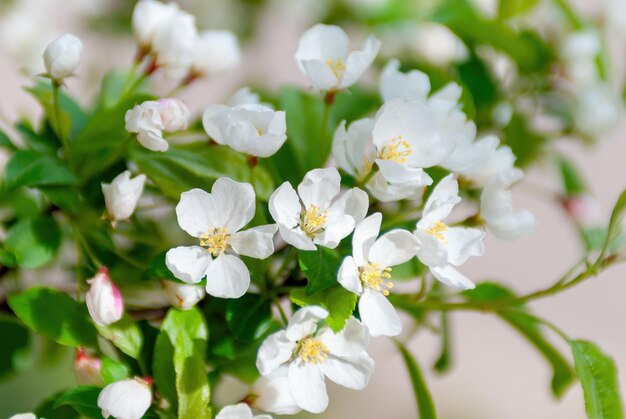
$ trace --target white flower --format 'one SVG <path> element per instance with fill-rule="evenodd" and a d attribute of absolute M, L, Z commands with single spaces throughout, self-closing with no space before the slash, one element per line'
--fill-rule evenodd
<path fill-rule="evenodd" d="M 243 403 L 239 403 L 239 404 L 227 406 L 222 409 L 217 415 L 214 419 L 272 419 L 271 415 L 253 415 L 253 414 L 249 406 Z"/>
<path fill-rule="evenodd" d="M 623 107 L 618 96 L 615 93 L 612 88 L 605 84 L 599 83 L 589 86 L 578 94 L 576 106 L 574 114 L 574 122 L 577 129 L 584 134 L 592 137 L 604 134 L 616 126 L 620 118 Z"/>
<path fill-rule="evenodd" d="M 163 280 L 162 284 L 168 298 L 173 305 L 178 308 L 183 310 L 187 310 L 191 308 L 204 298 L 206 294 L 204 289 L 198 285 L 181 284 L 171 281 Z"/>
<path fill-rule="evenodd" d="M 158 104 L 159 112 L 164 131 L 169 132 L 174 132 L 186 129 L 190 112 L 186 105 L 178 99 L 174 98 L 164 98 L 157 100 Z"/>
<path fill-rule="evenodd" d="M 168 150 L 169 146 L 168 142 L 163 137 L 163 131 L 172 132 L 186 128 L 189 115 L 189 110 L 180 100 L 168 98 L 155 101 L 147 101 L 135 106 L 126 112 L 125 117 L 125 129 L 129 132 L 137 134 L 137 138 L 140 144 L 150 150 L 163 152 Z"/>
<path fill-rule="evenodd" d="M 346 88 L 355 83 L 373 62 L 380 48 L 380 41 L 371 34 L 365 41 L 361 50 L 349 52 L 349 39 L 345 32 L 338 26 L 317 24 L 305 32 L 300 39 L 296 53 L 295 58 L 300 68 L 307 76 L 313 87 L 323 91 L 334 91 Z"/>
<path fill-rule="evenodd" d="M 256 104 L 243 104 L 231 108 L 223 105 L 210 105 L 203 114 L 203 125 L 208 135 L 217 143 L 227 145 L 237 151 L 259 157 L 268 157 L 276 153 L 286 140 L 286 116 L 284 111 L 276 111 L 264 105 Z"/>
<path fill-rule="evenodd" d="M 36 417 L 33 413 L 24 413 L 20 414 L 17 414 L 10 417 L 9 419 L 37 419 L 37 415 Z"/>
<path fill-rule="evenodd" d="M 157 32 L 162 28 L 163 24 L 173 17 L 179 12 L 179 6 L 175 3 L 165 3 L 153 0 L 140 0 L 135 6 L 132 16 L 132 26 L 134 35 L 140 49 L 146 52 L 150 52 Z"/>
<path fill-rule="evenodd" d="M 209 30 L 200 33 L 193 52 L 192 72 L 199 75 L 211 75 L 233 69 L 239 65 L 241 61 L 241 52 L 237 38 L 232 32 L 221 30 Z"/>
<path fill-rule="evenodd" d="M 259 348 L 256 365 L 261 375 L 266 376 L 284 364 L 288 364 L 288 380 L 291 396 L 299 407 L 312 413 L 321 413 L 328 407 L 328 396 L 325 383 L 325 376 L 335 383 L 348 388 L 359 390 L 366 387 L 374 368 L 374 362 L 366 352 L 370 337 L 366 327 L 353 317 L 348 320 L 343 330 L 335 334 L 327 325 L 318 329 L 318 323 L 327 317 L 328 311 L 316 306 L 308 306 L 297 311 L 289 322 L 286 329 L 270 335 Z"/>
<path fill-rule="evenodd" d="M 124 171 L 113 179 L 110 184 L 103 183 L 102 188 L 105 200 L 106 208 L 111 220 L 115 221 L 128 219 L 134 211 L 138 201 L 141 196 L 146 178 L 143 174 L 137 176 L 133 179 L 130 178 L 131 174 L 129 171 Z"/>
<path fill-rule="evenodd" d="M 532 233 L 535 223 L 535 217 L 529 210 L 523 210 L 516 213 L 513 207 L 513 199 L 511 191 L 506 188 L 512 183 L 512 179 L 502 179 L 499 177 L 494 177 L 484 187 L 480 201 L 480 213 L 490 231 L 498 238 L 508 240 L 515 240 Z M 523 173 L 518 171 L 518 179 L 522 179 Z"/>
<path fill-rule="evenodd" d="M 112 281 L 106 268 L 100 268 L 97 274 L 91 279 L 87 281 L 90 287 L 85 296 L 85 300 L 89 313 L 93 320 L 97 325 L 104 326 L 111 324 L 121 319 L 123 315 L 124 306 L 121 294 L 118 288 Z"/>
<path fill-rule="evenodd" d="M 198 34 L 195 24 L 195 17 L 187 12 L 178 9 L 177 12 L 164 21 L 160 22 L 153 39 L 153 51 L 156 57 L 155 63 L 159 67 L 164 67 L 166 71 L 172 74 L 182 73 L 188 71 L 194 59 L 194 52 L 197 45 Z"/>
<path fill-rule="evenodd" d="M 101 361 L 98 357 L 87 354 L 83 348 L 77 348 L 73 366 L 76 379 L 79 385 L 101 385 L 103 381 L 101 374 Z"/>
<path fill-rule="evenodd" d="M 417 70 L 413 70 L 407 73 L 400 72 L 400 63 L 396 58 L 389 61 L 381 73 L 380 84 L 380 91 L 383 101 L 387 101 L 395 98 L 400 98 L 409 101 L 415 101 L 426 102 L 431 88 L 429 77 L 424 73 Z"/>
<path fill-rule="evenodd" d="M 351 233 L 357 223 L 365 217 L 369 204 L 367 194 L 359 188 L 350 189 L 338 198 L 341 180 L 338 172 L 335 168 L 313 169 L 308 172 L 297 188 L 298 192 L 287 182 L 283 183 L 271 196 L 269 202 L 269 209 L 273 218 L 278 224 L 280 234 L 285 241 L 297 248 L 303 250 L 316 250 L 316 245 L 332 248 L 336 247 L 342 239 Z"/>
<path fill-rule="evenodd" d="M 113 417 L 117 419 L 140 419 L 146 412 L 150 406 L 152 401 L 152 396 L 150 388 L 151 384 L 151 379 L 134 378 L 115 382 L 107 386 L 100 392 L 97 402 L 98 406 L 102 411 L 102 416 L 105 418 Z"/>
<path fill-rule="evenodd" d="M 476 287 L 472 282 L 453 267 L 462 265 L 469 257 L 482 255 L 484 251 L 483 241 L 485 234 L 482 230 L 472 228 L 450 227 L 442 222 L 451 212 L 454 206 L 462 200 L 458 195 L 458 184 L 451 174 L 440 181 L 432 192 L 425 205 L 422 217 L 417 223 L 415 233 L 420 242 L 420 246 L 417 255 L 421 262 L 428 266 L 435 277 L 444 284 L 467 289 Z"/>
<path fill-rule="evenodd" d="M 261 376 L 253 385 L 250 392 L 250 402 L 251 406 L 263 411 L 283 415 L 292 415 L 302 411 L 291 395 L 288 376 L 289 366 L 283 365 L 274 370 L 266 376 Z"/>
<path fill-rule="evenodd" d="M 260 98 L 259 94 L 251 91 L 250 87 L 244 86 L 238 90 L 227 100 L 227 106 L 234 107 L 238 105 L 251 104 L 260 104 Z"/>
<path fill-rule="evenodd" d="M 232 181 L 227 178 L 219 178 L 214 182 L 211 193 L 195 189 L 182 193 L 180 201 L 176 207 L 176 212 L 179 226 L 191 236 L 199 239 L 199 245 L 191 246 L 181 246 L 168 250 L 166 257 L 166 265 L 177 278 L 187 283 L 198 283 L 206 276 L 206 290 L 209 295 L 224 298 L 239 298 L 247 291 L 250 283 L 250 273 L 238 254 L 259 259 L 268 258 L 274 251 L 272 239 L 277 229 L 276 225 L 265 225 L 242 231 L 238 231 L 251 221 L 255 212 L 255 194 L 251 184 Z"/>
<path fill-rule="evenodd" d="M 406 230 L 393 230 L 386 233 L 377 239 L 380 230 L 382 219 L 382 213 L 376 213 L 367 217 L 355 228 L 352 245 L 353 249 L 352 254 L 344 259 L 339 269 L 338 276 L 338 282 L 346 289 L 360 296 L 359 305 L 359 312 L 363 323 L 368 329 L 372 336 L 396 336 L 402 331 L 402 324 L 395 310 L 386 297 L 389 293 L 388 289 L 392 287 L 391 277 L 392 267 L 403 263 L 414 257 L 417 252 L 419 244 L 415 236 Z"/>
<path fill-rule="evenodd" d="M 493 177 L 499 177 L 508 187 L 514 180 L 519 179 L 521 173 L 520 169 L 514 167 L 516 158 L 509 146 L 500 146 L 500 140 L 491 134 L 478 140 L 472 146 L 473 150 L 467 152 L 477 157 L 461 168 L 457 168 L 457 172 L 473 182 L 478 186 L 485 186 Z"/>
<path fill-rule="evenodd" d="M 82 47 L 82 42 L 74 35 L 67 33 L 52 41 L 46 48 L 43 55 L 45 68 L 48 75 L 54 80 L 58 82 L 67 77 L 72 75 L 79 63 Z"/>
<path fill-rule="evenodd" d="M 570 33 L 565 39 L 561 48 L 561 54 L 567 66 L 567 71 L 575 84 L 581 86 L 588 85 L 597 81 L 599 77 L 596 60 L 602 49 L 602 43 L 598 33 L 593 30 L 587 30 Z"/>

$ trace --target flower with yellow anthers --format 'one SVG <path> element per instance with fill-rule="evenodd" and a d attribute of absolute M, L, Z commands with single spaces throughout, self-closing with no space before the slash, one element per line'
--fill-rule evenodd
<path fill-rule="evenodd" d="M 356 228 L 353 236 L 352 249 L 352 255 L 345 258 L 340 267 L 338 274 L 338 282 L 346 289 L 360 296 L 359 303 L 359 312 L 363 323 L 369 330 L 371 336 L 396 336 L 402 331 L 402 325 L 396 311 L 386 297 L 393 286 L 392 280 L 392 267 L 403 263 L 413 258 L 418 250 L 418 242 L 416 237 L 408 231 L 399 229 L 390 231 L 378 237 L 382 221 L 382 213 L 374 213 L 363 220 Z"/>
<path fill-rule="evenodd" d="M 176 207 L 176 213 L 180 227 L 193 237 L 198 238 L 198 246 L 180 246 L 169 250 L 166 255 L 166 265 L 175 277 L 187 283 L 198 283 L 206 276 L 206 290 L 208 294 L 223 298 L 238 298 L 246 292 L 250 283 L 250 273 L 238 254 L 263 260 L 273 253 L 273 237 L 277 230 L 277 225 L 265 225 L 252 228 L 245 231 L 239 231 L 252 220 L 255 212 L 255 194 L 251 184 L 232 181 L 227 178 L 216 179 L 210 194 L 198 188 L 182 193 L 180 201 Z"/>
<path fill-rule="evenodd" d="M 366 351 L 370 336 L 366 327 L 354 318 L 349 318 L 344 328 L 336 334 L 326 325 L 319 326 L 328 315 L 326 310 L 317 306 L 307 306 L 297 311 L 288 323 L 287 328 L 269 336 L 259 348 L 256 365 L 262 376 L 268 378 L 280 372 L 286 376 L 287 383 L 276 388 L 282 391 L 288 391 L 290 395 L 278 395 L 273 398 L 289 401 L 288 406 L 281 406 L 281 411 L 293 411 L 292 400 L 297 407 L 313 413 L 320 413 L 325 410 L 328 404 L 328 395 L 326 391 L 325 377 L 338 384 L 349 388 L 359 390 L 365 388 L 374 369 L 374 362 L 368 355 Z"/>
<path fill-rule="evenodd" d="M 442 221 L 449 216 L 453 209 L 461 200 L 458 194 L 458 184 L 451 173 L 439 182 L 432 192 L 426 203 L 420 220 L 416 225 L 415 235 L 419 242 L 419 248 L 417 255 L 421 262 L 429 267 L 434 276 L 444 284 L 465 289 L 474 288 L 474 283 L 454 268 L 463 264 L 469 257 L 482 255 L 484 251 L 483 241 L 485 234 L 481 229 L 449 226 Z"/>
<path fill-rule="evenodd" d="M 277 222 L 280 234 L 285 241 L 297 248 L 303 250 L 315 250 L 319 245 L 330 248 L 335 248 L 343 238 L 351 233 L 355 225 L 365 217 L 369 204 L 369 200 L 366 193 L 358 188 L 353 188 L 340 195 L 340 188 L 341 178 L 336 168 L 313 169 L 306 174 L 303 180 L 298 186 L 297 191 L 287 182 L 283 183 L 271 196 L 269 202 L 269 209 L 273 219 Z"/>
<path fill-rule="evenodd" d="M 300 39 L 296 53 L 295 58 L 300 68 L 307 77 L 314 88 L 324 91 L 335 91 L 347 88 L 353 84 L 359 79 L 372 63 L 376 56 L 380 47 L 380 41 L 371 34 L 364 42 L 361 50 L 349 51 L 350 40 L 344 31 L 339 26 L 318 24 L 305 32 Z"/>

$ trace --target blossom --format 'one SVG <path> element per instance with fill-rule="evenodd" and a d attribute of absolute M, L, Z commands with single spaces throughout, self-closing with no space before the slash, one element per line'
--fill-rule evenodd
<path fill-rule="evenodd" d="M 260 95 L 251 91 L 250 87 L 244 86 L 236 91 L 227 101 L 227 106 L 234 107 L 238 105 L 251 104 L 260 104 Z"/>
<path fill-rule="evenodd" d="M 377 239 L 380 230 L 382 219 L 382 213 L 376 213 L 367 217 L 355 228 L 352 245 L 353 249 L 352 255 L 345 258 L 340 266 L 338 274 L 338 282 L 346 289 L 360 296 L 359 303 L 359 312 L 363 323 L 368 329 L 372 336 L 397 336 L 401 331 L 402 325 L 396 311 L 386 297 L 389 293 L 388 289 L 392 287 L 391 277 L 392 267 L 403 263 L 413 258 L 417 252 L 419 244 L 415 236 L 408 231 L 398 229 L 387 232 Z"/>
<path fill-rule="evenodd" d="M 574 122 L 575 126 L 582 134 L 593 137 L 603 134 L 614 128 L 620 119 L 623 106 L 619 97 L 609 85 L 602 83 L 595 83 L 587 87 L 578 93 L 576 105 L 574 112 Z"/>
<path fill-rule="evenodd" d="M 113 179 L 110 184 L 102 183 L 102 189 L 105 200 L 107 211 L 111 220 L 115 221 L 128 219 L 134 211 L 138 201 L 141 196 L 146 178 L 143 174 L 139 175 L 132 179 L 130 171 L 124 171 Z"/>
<path fill-rule="evenodd" d="M 361 50 L 349 52 L 349 39 L 345 32 L 338 26 L 317 24 L 305 32 L 300 39 L 295 55 L 296 60 L 300 68 L 309 79 L 314 88 L 324 91 L 335 91 L 349 87 L 357 81 L 372 63 L 380 48 L 380 41 L 371 34 L 365 41 Z"/>
<path fill-rule="evenodd" d="M 284 365 L 274 370 L 266 376 L 262 376 L 256 381 L 252 387 L 248 399 L 251 406 L 263 411 L 283 415 L 291 415 L 300 412 L 301 408 L 297 405 L 290 392 L 288 375 L 289 367 Z"/>
<path fill-rule="evenodd" d="M 179 74 L 177 73 L 188 71 L 194 60 L 194 52 L 197 45 L 198 35 L 195 23 L 195 17 L 187 12 L 178 9 L 176 12 L 160 23 L 154 35 L 152 46 L 152 50 L 155 55 L 155 66 L 164 68 L 171 74 Z"/>
<path fill-rule="evenodd" d="M 395 98 L 400 98 L 409 101 L 418 101 L 425 102 L 429 94 L 431 87 L 429 77 L 424 73 L 417 70 L 413 70 L 407 73 L 400 72 L 400 62 L 395 59 L 389 61 L 382 71 L 380 81 L 380 91 L 383 101 L 387 101 Z"/>
<path fill-rule="evenodd" d="M 203 126 L 208 135 L 217 143 L 227 145 L 237 151 L 259 157 L 268 157 L 276 153 L 286 140 L 286 116 L 284 111 L 275 111 L 267 106 L 258 104 L 244 104 L 231 107 L 220 105 L 210 105 L 203 114 Z"/>
<path fill-rule="evenodd" d="M 152 396 L 150 388 L 152 383 L 152 378 L 140 378 L 136 377 L 133 379 L 128 379 L 115 382 L 106 386 L 100 393 L 97 400 L 97 405 L 102 411 L 102 416 L 105 418 L 113 417 L 117 419 L 140 419 L 146 412 L 150 406 L 152 401 Z"/>
<path fill-rule="evenodd" d="M 324 169 L 314 169 L 308 172 L 297 188 L 297 193 L 289 182 L 284 183 L 274 191 L 269 200 L 269 209 L 273 219 L 277 222 L 281 237 L 287 242 L 301 250 L 316 250 L 316 245 L 332 248 L 336 247 L 342 239 L 351 233 L 355 225 L 365 217 L 369 203 L 367 194 L 359 188 L 353 188 L 347 191 L 339 197 L 341 178 L 336 168 L 326 168 Z"/>
<path fill-rule="evenodd" d="M 269 415 L 253 415 L 253 414 L 249 406 L 244 403 L 239 403 L 239 404 L 227 406 L 222 409 L 217 415 L 214 419 L 270 419 L 273 418 Z"/>
<path fill-rule="evenodd" d="M 179 12 L 179 6 L 175 3 L 165 3 L 153 0 L 140 0 L 135 6 L 132 16 L 132 27 L 134 36 L 140 49 L 146 53 L 151 51 L 157 33 L 162 26 L 166 22 Z"/>
<path fill-rule="evenodd" d="M 331 381 L 348 388 L 360 390 L 366 387 L 374 368 L 374 362 L 365 351 L 370 338 L 367 328 L 354 318 L 348 319 L 343 330 L 335 334 L 326 324 L 318 329 L 318 323 L 329 315 L 322 307 L 308 306 L 297 311 L 289 322 L 286 329 L 270 335 L 262 344 L 258 351 L 256 364 L 261 375 L 267 376 L 284 364 L 288 365 L 288 387 L 293 399 L 299 407 L 312 413 L 321 413 L 327 408 L 328 398 L 324 377 L 328 377 Z"/>
<path fill-rule="evenodd" d="M 178 99 L 161 99 L 157 101 L 147 101 L 135 106 L 126 112 L 125 117 L 125 129 L 130 132 L 137 134 L 137 139 L 141 145 L 150 150 L 163 152 L 168 150 L 169 146 L 168 142 L 163 137 L 163 131 L 172 132 L 186 128 L 189 114 L 188 108 Z"/>
<path fill-rule="evenodd" d="M 169 250 L 166 255 L 166 265 L 175 277 L 187 283 L 197 283 L 206 276 L 206 290 L 209 295 L 224 298 L 240 298 L 247 290 L 250 283 L 250 273 L 238 254 L 259 259 L 265 259 L 273 253 L 274 249 L 272 239 L 277 229 L 276 225 L 263 225 L 243 231 L 238 231 L 251 221 L 255 212 L 255 194 L 251 184 L 236 182 L 226 178 L 219 178 L 214 183 L 210 194 L 197 188 L 182 193 L 176 211 L 179 226 L 190 235 L 199 240 L 199 245 L 189 246 L 180 246 Z"/>
<path fill-rule="evenodd" d="M 163 287 L 170 302 L 176 307 L 183 310 L 187 310 L 191 308 L 204 298 L 205 294 L 205 290 L 201 287 L 195 285 L 181 284 L 171 281 L 163 280 L 162 283 Z"/>
<path fill-rule="evenodd" d="M 103 381 L 101 374 L 101 361 L 99 357 L 88 355 L 83 348 L 77 348 L 73 366 L 77 382 L 80 385 L 101 385 Z"/>
<path fill-rule="evenodd" d="M 199 75 L 210 75 L 229 70 L 238 66 L 241 61 L 241 50 L 237 38 L 232 32 L 223 30 L 208 30 L 200 33 L 196 41 L 191 68 L 192 73 Z"/>
<path fill-rule="evenodd" d="M 90 287 L 85 296 L 86 304 L 90 315 L 95 323 L 100 326 L 105 326 L 116 322 L 122 318 L 124 306 L 121 294 L 118 288 L 112 281 L 106 268 L 102 267 L 92 279 L 86 280 Z"/>
<path fill-rule="evenodd" d="M 53 40 L 45 49 L 43 56 L 46 73 L 54 80 L 59 83 L 65 78 L 72 75 L 79 63 L 82 47 L 82 42 L 74 35 L 67 33 Z"/>
<path fill-rule="evenodd" d="M 161 122 L 163 126 L 163 130 L 167 132 L 174 132 L 186 129 L 187 127 L 189 115 L 189 110 L 183 102 L 175 98 L 162 98 L 157 101 L 158 105 L 159 114 L 161 118 Z"/>
<path fill-rule="evenodd" d="M 499 139 L 496 136 L 491 135 L 480 138 L 473 145 L 474 150 L 470 152 L 479 156 L 464 167 L 457 170 L 457 172 L 478 186 L 485 186 L 489 181 L 495 177 L 499 177 L 503 181 L 515 179 L 519 177 L 520 169 L 514 167 L 516 158 L 509 146 L 500 145 Z"/>
<path fill-rule="evenodd" d="M 421 219 L 417 223 L 415 233 L 420 243 L 417 255 L 421 262 L 428 266 L 435 277 L 444 284 L 467 289 L 476 287 L 472 282 L 453 267 L 462 265 L 469 257 L 482 255 L 484 251 L 483 241 L 485 234 L 482 230 L 472 228 L 450 227 L 442 221 L 451 213 L 454 206 L 462 200 L 458 195 L 458 184 L 452 174 L 442 179 L 433 190 L 425 205 Z"/>
<path fill-rule="evenodd" d="M 33 413 L 23 413 L 19 414 L 16 414 L 10 417 L 9 419 L 37 419 L 37 415 L 36 417 Z"/>
<path fill-rule="evenodd" d="M 586 30 L 570 33 L 564 40 L 561 46 L 560 53 L 567 66 L 567 70 L 568 74 L 574 83 L 579 86 L 583 86 L 591 84 L 598 81 L 599 77 L 596 60 L 602 50 L 602 42 L 599 34 L 592 30 Z"/>

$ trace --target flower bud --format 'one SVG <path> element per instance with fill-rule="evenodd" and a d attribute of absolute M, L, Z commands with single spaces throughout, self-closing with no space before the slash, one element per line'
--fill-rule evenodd
<path fill-rule="evenodd" d="M 163 130 L 169 132 L 173 132 L 186 129 L 189 115 L 189 110 L 183 102 L 175 98 L 166 98 L 158 100 L 161 120 L 163 126 Z"/>
<path fill-rule="evenodd" d="M 263 411 L 283 415 L 292 415 L 301 411 L 291 395 L 288 378 L 288 367 L 284 366 L 277 369 L 267 376 L 260 377 L 254 384 L 251 389 L 250 396 L 247 398 L 251 406 Z"/>
<path fill-rule="evenodd" d="M 212 30 L 202 32 L 198 38 L 194 50 L 194 56 L 192 66 L 192 71 L 199 74 L 205 75 L 209 75 L 229 70 L 238 66 L 241 61 L 241 52 L 237 38 L 231 31 Z"/>
<path fill-rule="evenodd" d="M 150 388 L 152 383 L 152 378 L 137 378 L 119 381 L 106 386 L 99 394 L 97 402 L 98 406 L 102 411 L 102 416 L 105 418 L 112 416 L 119 419 L 140 419 L 146 412 L 150 406 L 152 401 L 152 396 Z"/>
<path fill-rule="evenodd" d="M 584 194 L 582 195 L 565 198 L 564 205 L 567 212 L 572 218 L 574 222 L 582 228 L 589 228 L 601 226 L 604 221 L 600 204 L 595 197 L 588 194 Z"/>
<path fill-rule="evenodd" d="M 142 193 L 146 177 L 142 174 L 137 176 L 133 179 L 130 178 L 131 175 L 129 171 L 125 171 L 115 177 L 110 184 L 102 183 L 102 188 L 104 195 L 106 207 L 110 217 L 114 221 L 123 220 L 127 219 L 131 216 Z"/>
<path fill-rule="evenodd" d="M 203 299 L 206 294 L 205 289 L 201 286 L 185 284 L 180 284 L 172 281 L 164 280 L 162 283 L 164 289 L 172 305 L 183 310 L 187 310 L 191 308 L 196 304 Z"/>
<path fill-rule="evenodd" d="M 82 43 L 78 38 L 71 34 L 67 33 L 52 41 L 46 48 L 43 55 L 45 68 L 48 75 L 54 80 L 59 81 L 73 74 L 79 62 L 80 56 L 82 49 Z"/>
<path fill-rule="evenodd" d="M 17 414 L 10 417 L 9 419 L 37 419 L 37 417 L 32 413 L 23 413 L 21 414 Z"/>
<path fill-rule="evenodd" d="M 87 354 L 83 348 L 78 348 L 74 360 L 74 366 L 73 364 L 76 380 L 79 385 L 101 385 L 103 382 L 101 375 L 101 361 L 98 357 L 94 357 Z"/>
<path fill-rule="evenodd" d="M 157 32 L 162 25 L 174 16 L 179 10 L 178 6 L 174 3 L 163 3 L 159 1 L 151 0 L 141 0 L 136 5 L 133 11 L 132 18 L 132 26 L 134 35 L 140 49 L 144 52 L 148 52 L 152 49 L 152 45 Z"/>
<path fill-rule="evenodd" d="M 109 276 L 106 268 L 100 268 L 95 277 L 87 281 L 91 286 L 85 297 L 88 310 L 93 320 L 97 325 L 104 326 L 111 324 L 121 319 L 123 312 L 123 300 L 120 292 Z"/>
<path fill-rule="evenodd" d="M 168 73 L 175 73 L 179 70 L 183 74 L 188 70 L 191 65 L 197 40 L 197 30 L 195 26 L 195 17 L 186 12 L 179 10 L 174 16 L 170 18 L 159 27 L 155 35 L 153 45 L 153 50 L 156 55 L 156 66 L 165 68 Z"/>

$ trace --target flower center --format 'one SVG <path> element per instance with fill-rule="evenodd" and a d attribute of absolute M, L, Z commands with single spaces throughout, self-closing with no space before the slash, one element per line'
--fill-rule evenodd
<path fill-rule="evenodd" d="M 329 355 L 329 351 L 326 345 L 319 340 L 311 337 L 302 339 L 299 343 L 299 348 L 298 355 L 302 361 L 309 363 L 316 364 L 323 362 Z"/>
<path fill-rule="evenodd" d="M 341 80 L 345 72 L 346 68 L 341 58 L 337 59 L 338 60 L 328 59 L 327 58 L 326 63 L 338 80 Z"/>
<path fill-rule="evenodd" d="M 388 141 L 382 148 L 379 152 L 378 157 L 383 160 L 389 160 L 394 161 L 398 163 L 405 163 L 407 159 L 412 153 L 410 145 L 407 141 L 403 140 L 402 136 L 397 136 Z"/>
<path fill-rule="evenodd" d="M 229 244 L 230 234 L 228 234 L 227 228 L 217 227 L 203 234 L 200 238 L 200 246 L 205 248 L 215 257 L 224 252 L 228 248 Z"/>
<path fill-rule="evenodd" d="M 310 205 L 303 213 L 301 217 L 301 221 L 300 226 L 305 233 L 308 237 L 312 237 L 324 230 L 325 225 L 327 221 L 327 217 L 328 211 L 326 210 L 321 211 L 319 207 L 315 205 Z"/>
<path fill-rule="evenodd" d="M 447 225 L 440 221 L 437 221 L 433 226 L 426 231 L 428 235 L 429 234 L 435 237 L 441 241 L 445 243 L 447 243 L 447 239 L 445 237 L 443 233 L 447 231 L 449 228 Z"/>
<path fill-rule="evenodd" d="M 392 268 L 388 267 L 383 269 L 379 263 L 368 263 L 367 265 L 359 267 L 359 277 L 364 286 L 366 286 L 378 292 L 382 292 L 385 296 L 389 295 L 388 289 L 393 288 L 393 283 L 387 280 L 391 278 L 391 274 Z"/>

